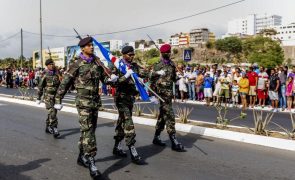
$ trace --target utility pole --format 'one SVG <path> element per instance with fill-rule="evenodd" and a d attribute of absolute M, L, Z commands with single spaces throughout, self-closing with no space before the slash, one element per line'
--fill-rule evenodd
<path fill-rule="evenodd" d="M 23 31 L 21 27 L 21 58 L 20 56 L 21 64 L 21 69 L 23 66 L 23 56 L 24 58 L 23 53 Z"/>
<path fill-rule="evenodd" d="M 40 56 L 41 64 L 41 68 L 43 68 L 43 57 L 42 48 L 43 50 L 42 43 L 42 0 L 40 0 Z"/>

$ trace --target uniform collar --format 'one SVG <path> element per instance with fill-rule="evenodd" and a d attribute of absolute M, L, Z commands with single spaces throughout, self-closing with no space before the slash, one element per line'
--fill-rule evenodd
<path fill-rule="evenodd" d="M 88 58 L 87 57 L 82 54 L 84 53 L 80 53 L 80 58 L 87 62 L 87 63 L 91 63 L 93 61 L 94 57 L 95 56 L 92 56 Z"/>

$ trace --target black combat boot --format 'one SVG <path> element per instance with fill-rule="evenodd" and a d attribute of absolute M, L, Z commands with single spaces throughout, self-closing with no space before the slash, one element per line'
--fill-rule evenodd
<path fill-rule="evenodd" d="M 86 158 L 82 152 L 80 152 L 77 160 L 77 164 L 81 166 L 83 166 L 87 168 L 89 167 L 89 163 L 87 158 Z"/>
<path fill-rule="evenodd" d="M 172 135 L 169 135 L 172 145 L 172 147 L 171 145 L 172 150 L 179 152 L 185 152 L 184 146 L 180 143 L 178 142 L 175 136 L 175 134 L 170 134 Z"/>
<path fill-rule="evenodd" d="M 115 140 L 115 144 L 113 150 L 113 154 L 120 157 L 127 157 L 127 153 L 124 151 L 123 150 L 121 146 L 121 141 L 117 140 Z"/>
<path fill-rule="evenodd" d="M 166 146 L 166 143 L 161 140 L 160 135 L 161 132 L 160 131 L 156 131 L 155 134 L 153 141 L 153 144 L 160 146 Z"/>
<path fill-rule="evenodd" d="M 132 146 L 129 146 L 130 154 L 131 154 L 131 158 L 132 162 L 138 165 L 143 165 L 144 163 L 142 159 L 138 154 L 136 149 L 134 145 L 130 145 Z"/>
<path fill-rule="evenodd" d="M 45 132 L 49 134 L 53 134 L 53 130 L 52 127 L 51 127 L 47 125 L 46 124 Z"/>
<path fill-rule="evenodd" d="M 93 179 L 97 179 L 97 178 L 101 177 L 102 174 L 100 173 L 95 164 L 95 160 L 94 157 L 90 156 L 89 157 L 87 156 L 88 163 L 89 163 L 88 167 L 89 169 L 90 175 Z"/>
<path fill-rule="evenodd" d="M 55 127 L 53 127 L 52 130 L 53 130 L 53 134 L 54 138 L 58 138 L 60 135 L 60 134 L 57 128 Z"/>

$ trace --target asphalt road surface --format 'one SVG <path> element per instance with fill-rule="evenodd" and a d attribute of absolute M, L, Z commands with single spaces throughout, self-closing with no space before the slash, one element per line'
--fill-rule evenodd
<path fill-rule="evenodd" d="M 163 139 L 167 141 L 168 146 L 164 148 L 155 146 L 151 143 L 153 136 L 154 128 L 140 125 L 136 125 L 137 141 L 136 145 L 147 165 L 139 166 L 131 163 L 129 155 L 127 158 L 117 158 L 112 155 L 114 128 L 114 121 L 105 119 L 99 119 L 96 133 L 98 148 L 98 152 L 96 159 L 98 168 L 103 174 L 103 179 L 126 180 L 140 180 L 144 179 L 163 180 L 248 180 L 295 180 L 294 167 L 295 158 L 294 152 L 241 143 L 196 135 L 182 133 L 178 134 L 179 139 L 185 146 L 188 152 L 180 153 L 171 150 L 167 135 L 163 132 Z M 44 129 L 45 119 L 46 113 L 45 109 L 32 107 L 0 101 L 0 179 L 15 180 L 40 180 L 44 179 L 48 180 L 74 180 L 86 180 L 90 179 L 88 170 L 75 164 L 78 153 L 77 142 L 79 138 L 79 126 L 76 114 L 62 112 L 58 112 L 59 124 L 61 135 L 60 139 L 54 139 L 51 135 L 45 134 Z"/>

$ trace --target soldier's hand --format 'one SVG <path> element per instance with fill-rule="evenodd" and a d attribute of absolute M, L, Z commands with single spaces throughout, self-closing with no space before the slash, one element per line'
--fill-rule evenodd
<path fill-rule="evenodd" d="M 55 104 L 54 107 L 56 110 L 61 110 L 63 107 L 63 105 L 61 104 Z"/>
<path fill-rule="evenodd" d="M 159 104 L 159 100 L 154 96 L 151 96 L 150 99 L 151 103 L 154 104 Z"/>
<path fill-rule="evenodd" d="M 165 71 L 163 70 L 159 70 L 161 71 L 156 71 L 156 75 L 157 74 L 161 76 L 165 75 Z"/>
<path fill-rule="evenodd" d="M 128 69 L 125 75 L 123 75 L 127 78 L 129 78 L 130 77 L 132 73 L 134 73 L 132 69 Z"/>
<path fill-rule="evenodd" d="M 39 105 L 41 104 L 41 100 L 36 100 L 36 104 Z"/>
<path fill-rule="evenodd" d="M 110 82 L 116 82 L 117 81 L 119 77 L 114 74 L 112 74 L 110 78 L 107 80 Z"/>

